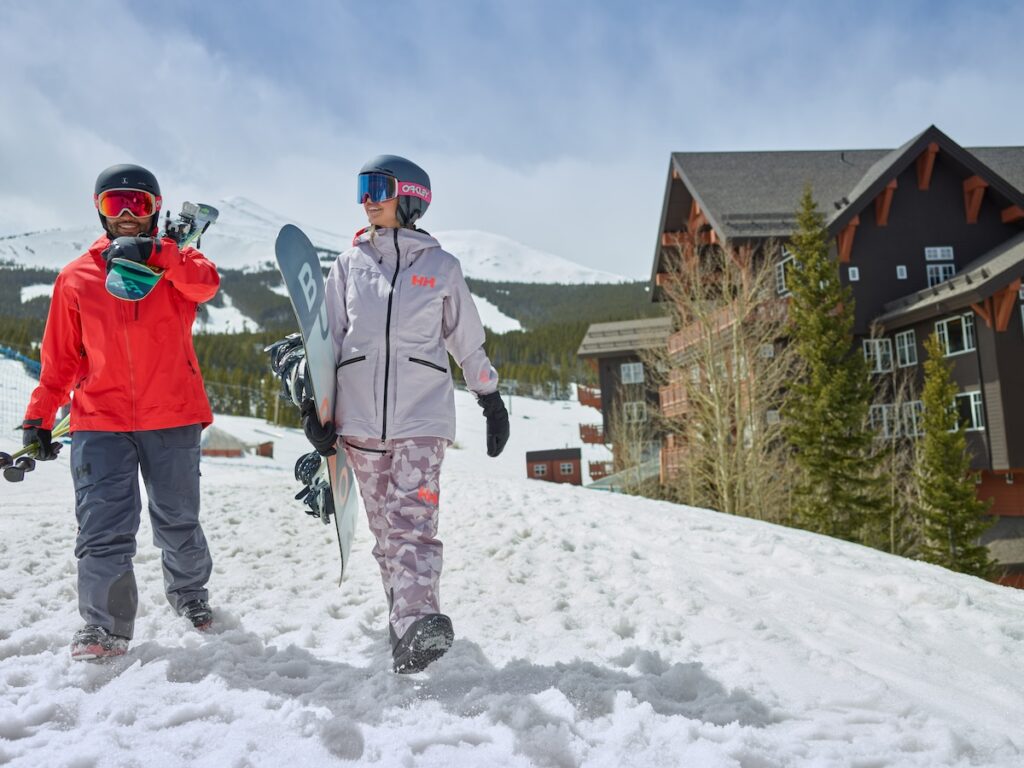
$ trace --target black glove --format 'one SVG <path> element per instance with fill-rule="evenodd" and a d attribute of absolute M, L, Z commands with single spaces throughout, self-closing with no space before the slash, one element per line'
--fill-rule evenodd
<path fill-rule="evenodd" d="M 478 397 L 478 401 L 482 408 L 487 422 L 487 454 L 491 457 L 497 457 L 502 451 L 509 437 L 510 431 L 508 413 L 498 391 Z"/>
<path fill-rule="evenodd" d="M 306 437 L 320 455 L 329 456 L 336 454 L 335 445 L 337 438 L 333 420 L 329 420 L 321 426 L 317 412 L 316 405 L 312 399 L 308 398 L 302 401 L 300 408 L 302 419 L 302 427 Z"/>
<path fill-rule="evenodd" d="M 52 443 L 52 433 L 50 429 L 42 429 L 42 419 L 26 420 L 23 425 L 23 446 L 38 442 L 39 446 L 36 452 L 35 458 L 40 461 L 53 460 L 57 458 L 62 446 L 60 442 Z"/>
<path fill-rule="evenodd" d="M 151 237 L 140 237 L 119 237 L 113 240 L 109 246 L 102 252 L 102 256 L 106 263 L 108 273 L 112 265 L 112 259 L 120 258 L 146 264 L 152 254 L 155 247 L 159 251 L 159 244 Z"/>

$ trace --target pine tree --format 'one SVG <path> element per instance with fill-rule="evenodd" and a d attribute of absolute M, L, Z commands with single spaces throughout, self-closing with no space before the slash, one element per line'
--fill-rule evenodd
<path fill-rule="evenodd" d="M 823 215 L 817 210 L 809 187 L 804 192 L 794 234 L 789 247 L 795 262 L 787 274 L 787 284 L 792 294 L 789 306 L 791 339 L 804 372 L 794 384 L 784 415 L 785 433 L 794 453 L 799 475 L 794 490 L 794 511 L 798 524 L 811 530 L 852 541 L 865 541 L 885 516 L 886 500 L 880 482 L 878 460 L 871 455 L 873 435 L 866 426 L 872 395 L 872 386 L 864 357 L 853 345 L 854 302 L 851 290 L 840 283 L 838 263 L 829 257 L 828 237 Z"/>
<path fill-rule="evenodd" d="M 943 356 L 943 351 L 937 336 L 933 335 L 925 342 L 924 383 L 922 395 L 924 435 L 921 439 L 916 475 L 919 491 L 924 541 L 920 551 L 922 559 L 956 571 L 984 577 L 989 575 L 994 565 L 985 546 L 980 543 L 980 536 L 992 522 L 984 518 L 991 502 L 977 499 L 974 476 L 970 469 L 970 459 L 963 424 L 959 424 L 955 401 L 957 388 L 951 377 L 951 368 Z"/>

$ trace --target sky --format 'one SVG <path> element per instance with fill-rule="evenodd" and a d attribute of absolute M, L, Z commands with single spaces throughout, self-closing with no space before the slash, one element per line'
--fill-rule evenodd
<path fill-rule="evenodd" d="M 1024 6 L 1011 2 L 742 2 L 569 2 L 558 0 L 369 3 L 255 0 L 242 4 L 173 0 L 159 3 L 0 0 L 0 235 L 92 221 L 91 188 L 98 170 L 117 162 L 136 162 L 155 170 L 168 198 L 210 200 L 242 195 L 297 221 L 339 232 L 353 231 L 366 223 L 354 198 L 354 178 L 365 161 L 382 152 L 408 156 L 430 173 L 435 198 L 422 224 L 428 230 L 474 229 L 493 232 L 588 266 L 643 280 L 649 275 L 671 151 L 699 151 L 896 147 L 933 123 L 964 146 L 1023 144 L 1024 103 L 1015 55 Z"/>

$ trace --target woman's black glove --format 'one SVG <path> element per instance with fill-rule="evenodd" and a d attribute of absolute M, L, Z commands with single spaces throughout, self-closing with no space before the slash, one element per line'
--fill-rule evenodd
<path fill-rule="evenodd" d="M 312 399 L 303 399 L 300 409 L 304 434 L 319 454 L 323 456 L 330 456 L 336 454 L 335 445 L 337 438 L 333 420 L 329 420 L 321 426 L 317 412 L 316 405 Z"/>
<path fill-rule="evenodd" d="M 478 401 L 482 408 L 487 422 L 487 454 L 491 457 L 497 457 L 502 451 L 509 437 L 510 431 L 508 413 L 498 391 L 478 397 Z"/>
<path fill-rule="evenodd" d="M 36 451 L 35 458 L 40 461 L 53 460 L 57 458 L 62 446 L 61 442 L 53 443 L 52 438 L 52 431 L 41 427 L 42 419 L 28 420 L 22 425 L 23 431 L 23 445 L 27 446 L 36 442 L 39 446 Z"/>

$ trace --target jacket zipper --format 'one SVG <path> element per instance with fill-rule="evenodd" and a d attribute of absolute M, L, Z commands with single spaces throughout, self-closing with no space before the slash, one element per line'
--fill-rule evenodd
<path fill-rule="evenodd" d="M 385 455 L 389 452 L 386 450 L 369 448 L 356 445 L 348 441 L 343 440 L 344 444 L 352 449 L 364 452 L 378 454 Z"/>
<path fill-rule="evenodd" d="M 447 369 L 443 367 L 426 360 L 421 359 L 413 357 L 408 357 L 409 361 L 431 368 L 443 373 L 448 373 Z"/>
<path fill-rule="evenodd" d="M 394 294 L 399 270 L 401 257 L 398 239 L 398 232 L 397 228 L 392 231 L 396 253 L 396 266 L 389 293 L 386 320 L 385 345 L 385 363 L 382 416 L 382 429 L 381 442 L 386 441 L 387 425 L 387 408 L 390 354 L 390 326 Z"/>
<path fill-rule="evenodd" d="M 366 355 L 356 357 L 343 361 L 337 366 L 338 368 L 346 366 L 350 364 L 366 360 Z"/>
<path fill-rule="evenodd" d="M 128 324 L 123 311 L 122 315 L 126 354 L 128 365 L 131 405 L 131 431 L 135 431 L 136 424 L 135 405 L 136 398 L 135 394 L 134 375 L 129 334 L 128 329 Z M 137 302 L 135 308 L 136 316 L 138 311 Z"/>

